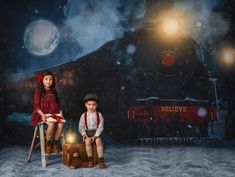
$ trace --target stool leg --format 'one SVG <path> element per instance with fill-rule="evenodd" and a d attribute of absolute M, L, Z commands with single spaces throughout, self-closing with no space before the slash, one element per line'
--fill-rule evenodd
<path fill-rule="evenodd" d="M 65 142 L 64 133 L 62 132 L 60 139 L 61 143 L 62 153 L 62 162 L 64 162 L 64 146 Z"/>
<path fill-rule="evenodd" d="M 61 143 L 62 147 L 66 142 L 65 141 L 64 133 L 62 133 L 61 136 L 60 140 L 61 138 Z"/>
<path fill-rule="evenodd" d="M 45 147 L 44 132 L 43 128 L 43 124 L 40 124 L 39 126 L 40 140 L 41 151 L 41 155 L 42 167 L 46 167 L 46 162 Z"/>
<path fill-rule="evenodd" d="M 32 155 L 32 153 L 34 146 L 36 137 L 38 130 L 38 126 L 35 126 L 34 133 L 31 145 L 28 155 L 27 162 L 31 162 L 30 161 Z"/>

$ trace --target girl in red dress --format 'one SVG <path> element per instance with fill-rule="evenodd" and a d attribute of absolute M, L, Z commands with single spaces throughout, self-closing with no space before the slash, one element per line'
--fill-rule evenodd
<path fill-rule="evenodd" d="M 46 133 L 46 153 L 48 154 L 52 152 L 56 153 L 60 151 L 58 145 L 58 141 L 61 136 L 63 129 L 65 121 L 64 119 L 60 101 L 58 95 L 58 93 L 55 87 L 55 77 L 53 73 L 49 71 L 44 72 L 38 75 L 38 86 L 34 94 L 34 107 L 32 117 L 32 125 L 35 126 L 39 123 L 46 123 L 48 126 Z"/>

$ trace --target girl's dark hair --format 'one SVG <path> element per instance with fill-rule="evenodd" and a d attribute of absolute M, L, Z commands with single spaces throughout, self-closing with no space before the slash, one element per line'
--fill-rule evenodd
<path fill-rule="evenodd" d="M 53 78 L 53 82 L 50 88 L 53 93 L 56 101 L 57 100 L 59 99 L 57 89 L 56 91 L 55 82 L 56 82 L 55 79 L 55 75 L 50 71 L 46 71 L 42 73 L 42 75 L 43 79 L 46 75 L 51 75 Z M 38 86 L 39 93 L 39 97 L 41 98 L 45 96 L 46 91 L 42 81 L 41 81 Z"/>

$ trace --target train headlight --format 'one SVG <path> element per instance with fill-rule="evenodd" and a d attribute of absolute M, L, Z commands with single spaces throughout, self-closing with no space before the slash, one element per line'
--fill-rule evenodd
<path fill-rule="evenodd" d="M 177 33 L 179 29 L 179 24 L 177 20 L 171 19 L 168 19 L 164 20 L 162 28 L 163 28 L 163 32 L 169 35 L 173 35 Z"/>
<path fill-rule="evenodd" d="M 206 109 L 201 107 L 197 110 L 197 115 L 202 118 L 206 116 L 207 116 L 208 113 Z"/>

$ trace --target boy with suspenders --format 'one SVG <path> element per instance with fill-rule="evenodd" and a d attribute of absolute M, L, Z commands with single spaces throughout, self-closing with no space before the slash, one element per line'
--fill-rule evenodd
<path fill-rule="evenodd" d="M 97 152 L 99 159 L 99 167 L 102 169 L 106 168 L 106 166 L 104 162 L 103 153 L 103 147 L 102 136 L 104 121 L 102 114 L 96 111 L 96 109 L 98 106 L 98 98 L 96 94 L 87 94 L 84 98 L 85 105 L 87 109 L 87 112 L 83 113 L 80 118 L 79 125 L 79 131 L 83 137 L 83 141 L 85 141 L 85 146 L 89 161 L 89 167 L 93 167 L 94 166 L 92 154 L 92 148 L 91 143 L 96 143 L 97 147 Z"/>

